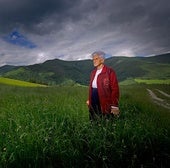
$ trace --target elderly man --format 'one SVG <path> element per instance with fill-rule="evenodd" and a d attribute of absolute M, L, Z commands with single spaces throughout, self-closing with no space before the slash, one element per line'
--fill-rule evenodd
<path fill-rule="evenodd" d="M 105 53 L 101 51 L 97 51 L 92 54 L 93 64 L 95 68 L 91 73 L 90 79 L 89 92 L 89 99 L 87 100 L 87 104 L 89 108 L 90 118 L 90 120 L 95 120 L 98 118 L 108 118 L 116 116 L 118 116 L 120 112 L 119 111 L 118 103 L 119 101 L 119 89 L 118 82 L 115 71 L 112 68 L 108 67 L 104 64 Z"/>

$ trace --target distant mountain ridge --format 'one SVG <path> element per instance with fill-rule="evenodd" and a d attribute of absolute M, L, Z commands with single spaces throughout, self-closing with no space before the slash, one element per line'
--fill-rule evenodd
<path fill-rule="evenodd" d="M 49 60 L 44 62 L 45 63 L 31 65 L 27 66 L 11 66 L 7 65 L 0 68 L 0 75 L 4 77 L 32 82 L 37 83 L 52 85 L 70 83 L 77 83 L 85 85 L 88 85 L 90 73 L 93 68 L 92 60 L 70 61 L 65 61 L 57 59 L 53 60 Z M 161 55 L 149 57 L 112 57 L 105 60 L 105 64 L 113 68 L 117 75 L 119 81 L 124 81 L 130 78 L 156 79 L 170 79 L 170 53 Z"/>

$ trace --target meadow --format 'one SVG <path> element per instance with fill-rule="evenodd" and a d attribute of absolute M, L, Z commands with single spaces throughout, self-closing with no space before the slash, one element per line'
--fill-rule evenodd
<path fill-rule="evenodd" d="M 169 167 L 170 157 L 170 114 L 169 110 L 160 106 L 156 105 L 148 94 L 146 88 L 153 89 L 159 89 L 169 94 L 170 85 L 152 85 L 140 84 L 124 85 L 120 86 L 121 94 L 120 105 L 121 113 L 120 117 L 110 121 L 103 120 L 93 123 L 89 122 L 88 110 L 85 102 L 86 102 L 88 91 L 88 87 L 78 86 L 34 87 L 22 87 L 0 84 L 0 163 L 0 167 L 5 168 L 17 167 L 18 168 L 38 168 L 81 167 L 113 167 L 117 168 L 124 167 L 148 167 Z"/>
<path fill-rule="evenodd" d="M 34 83 L 23 81 L 14 79 L 6 78 L 0 76 L 0 83 L 4 84 L 17 86 L 26 87 L 46 87 L 46 85 L 45 85 Z"/>
<path fill-rule="evenodd" d="M 157 79 L 147 79 L 149 80 L 143 79 L 135 79 L 135 82 L 139 83 L 152 84 L 165 84 L 169 85 L 170 83 L 170 79 L 161 79 L 163 80 Z"/>

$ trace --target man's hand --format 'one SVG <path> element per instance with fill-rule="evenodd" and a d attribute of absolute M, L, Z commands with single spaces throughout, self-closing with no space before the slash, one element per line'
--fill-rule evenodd
<path fill-rule="evenodd" d="M 111 113 L 117 116 L 120 114 L 120 111 L 118 107 L 112 106 L 111 107 Z"/>
<path fill-rule="evenodd" d="M 89 107 L 89 100 L 87 100 L 86 103 Z"/>

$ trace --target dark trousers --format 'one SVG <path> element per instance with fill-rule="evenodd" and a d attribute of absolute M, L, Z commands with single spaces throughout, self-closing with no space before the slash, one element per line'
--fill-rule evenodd
<path fill-rule="evenodd" d="M 94 121 L 100 119 L 109 119 L 109 120 L 114 118 L 114 115 L 112 114 L 103 114 L 101 110 L 100 101 L 99 99 L 98 92 L 97 88 L 93 88 L 92 91 L 91 103 L 89 111 L 89 117 L 91 121 Z"/>
<path fill-rule="evenodd" d="M 98 92 L 97 88 L 93 88 L 92 91 L 91 103 L 89 111 L 89 116 L 90 114 L 89 118 L 90 116 L 90 120 L 95 120 L 101 117 L 102 115 L 102 113 L 99 99 Z"/>

